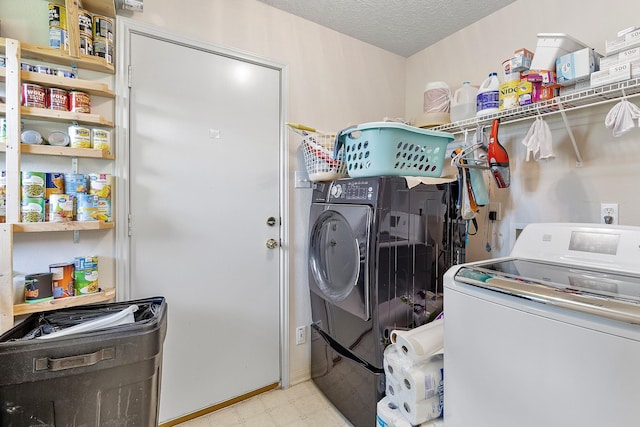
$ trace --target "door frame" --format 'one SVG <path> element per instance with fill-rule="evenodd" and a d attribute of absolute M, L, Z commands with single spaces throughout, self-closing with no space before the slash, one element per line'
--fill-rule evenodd
<path fill-rule="evenodd" d="M 282 389 L 289 387 L 290 378 L 289 365 L 289 329 L 290 325 L 289 312 L 289 264 L 290 260 L 289 227 L 289 173 L 288 141 L 284 118 L 287 117 L 288 81 L 287 66 L 273 61 L 236 50 L 203 42 L 165 31 L 159 28 L 124 17 L 119 17 L 116 21 L 117 34 L 116 42 L 115 87 L 116 98 L 115 117 L 116 155 L 114 175 L 116 180 L 115 203 L 115 223 L 116 241 L 115 245 L 116 269 L 116 298 L 121 301 L 130 299 L 131 281 L 129 223 L 130 201 L 129 122 L 130 118 L 129 103 L 129 66 L 131 35 L 135 34 L 167 41 L 173 43 L 277 70 L 280 76 L 280 119 L 279 158 L 280 162 L 279 179 L 280 220 L 279 235 L 279 320 L 280 364 L 280 380 Z"/>

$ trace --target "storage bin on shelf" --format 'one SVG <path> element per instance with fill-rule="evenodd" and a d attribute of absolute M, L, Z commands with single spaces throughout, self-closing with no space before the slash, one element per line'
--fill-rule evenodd
<path fill-rule="evenodd" d="M 303 152 L 305 165 L 310 180 L 315 182 L 322 181 L 329 181 L 347 177 L 346 164 L 342 158 L 342 153 L 338 152 L 334 157 L 334 150 L 335 134 L 326 133 L 303 125 L 295 124 L 288 124 L 289 128 L 295 132 L 303 138 L 301 144 Z"/>
<path fill-rule="evenodd" d="M 338 152 L 344 145 L 344 154 L 347 165 L 347 172 L 350 177 L 396 176 L 441 177 L 447 145 L 454 140 L 454 136 L 449 133 L 419 128 L 395 122 L 373 122 L 363 124 L 340 131 L 334 151 Z"/>

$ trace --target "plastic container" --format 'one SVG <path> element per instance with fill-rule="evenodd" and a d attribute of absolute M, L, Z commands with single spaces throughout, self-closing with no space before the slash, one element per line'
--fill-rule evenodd
<path fill-rule="evenodd" d="M 425 85 L 423 110 L 424 116 L 421 121 L 420 127 L 430 127 L 445 124 L 450 122 L 450 109 L 451 91 L 447 83 L 440 81 L 430 82 Z"/>
<path fill-rule="evenodd" d="M 158 423 L 163 344 L 166 335 L 167 306 L 162 296 L 148 299 L 116 303 L 83 306 L 32 314 L 19 324 L 0 336 L 0 402 L 11 402 L 11 410 L 2 411 L 1 426 L 30 426 L 37 420 L 37 425 L 56 426 L 129 426 L 156 427 Z M 92 329 L 48 339 L 36 339 L 55 326 L 63 329 L 100 319 L 113 321 L 115 317 L 104 318 L 115 313 L 133 314 L 134 322 L 115 326 L 120 319 L 107 325 L 104 321 L 95 322 Z M 124 310 L 133 305 L 138 306 L 134 314 Z"/>
<path fill-rule="evenodd" d="M 478 90 L 476 106 L 476 115 L 479 116 L 500 111 L 499 110 L 499 97 L 500 81 L 496 72 L 491 72 L 487 78 L 483 82 Z"/>
<path fill-rule="evenodd" d="M 452 122 L 455 122 L 475 117 L 477 109 L 476 102 L 477 100 L 478 88 L 471 85 L 470 82 L 464 82 L 462 86 L 456 90 L 451 100 L 451 108 L 450 117 Z"/>
<path fill-rule="evenodd" d="M 395 122 L 374 122 L 363 124 L 341 131 L 338 135 L 335 149 L 339 150 L 344 146 L 345 159 L 347 163 L 347 171 L 350 177 L 395 176 L 441 177 L 447 145 L 455 139 L 450 133 L 427 130 Z"/>
<path fill-rule="evenodd" d="M 564 33 L 537 33 L 538 41 L 530 67 L 531 70 L 541 70 L 556 71 L 556 58 L 561 56 L 587 47 L 585 44 Z"/>
<path fill-rule="evenodd" d="M 310 181 L 317 182 L 334 180 L 347 177 L 346 163 L 342 160 L 342 153 L 334 151 L 335 135 L 318 131 L 315 129 L 302 125 L 289 123 L 288 125 L 291 130 L 303 137 L 301 145 L 305 165 Z"/>

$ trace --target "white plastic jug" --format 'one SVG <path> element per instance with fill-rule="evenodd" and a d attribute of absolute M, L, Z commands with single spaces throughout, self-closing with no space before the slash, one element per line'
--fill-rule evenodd
<path fill-rule="evenodd" d="M 451 101 L 451 108 L 450 117 L 452 122 L 455 122 L 475 117 L 477 111 L 477 107 L 476 103 L 477 99 L 478 89 L 470 84 L 470 82 L 464 82 L 462 86 L 456 90 Z"/>
<path fill-rule="evenodd" d="M 499 91 L 500 81 L 496 72 L 492 72 L 484 81 L 478 90 L 476 106 L 476 115 L 479 116 L 499 111 Z"/>

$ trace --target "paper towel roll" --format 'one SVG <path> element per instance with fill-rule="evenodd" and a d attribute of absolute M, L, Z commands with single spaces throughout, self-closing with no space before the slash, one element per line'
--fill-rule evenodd
<path fill-rule="evenodd" d="M 404 372 L 413 366 L 413 361 L 405 356 L 397 345 L 391 343 L 385 350 L 383 354 L 384 368 L 385 374 L 392 377 L 397 381 L 402 381 L 404 377 Z"/>
<path fill-rule="evenodd" d="M 386 395 L 392 403 L 398 406 L 401 404 L 402 387 L 400 382 L 395 380 L 391 377 L 385 377 L 386 385 L 385 387 Z"/>
<path fill-rule="evenodd" d="M 403 375 L 403 379 L 401 385 L 401 397 L 403 401 L 410 402 L 416 402 L 434 397 L 439 395 L 442 389 L 443 381 L 443 359 L 439 357 L 437 358 L 432 358 L 429 362 L 412 367 Z"/>
<path fill-rule="evenodd" d="M 431 322 L 408 331 L 402 331 L 396 330 L 392 331 L 390 338 L 392 343 L 397 344 L 404 354 L 409 358 L 415 362 L 424 360 L 428 358 L 444 347 L 444 319 L 436 319 Z"/>
<path fill-rule="evenodd" d="M 376 423 L 377 427 L 412 427 L 410 422 L 406 420 L 398 408 L 388 397 L 385 397 L 379 401 L 377 405 L 377 414 Z"/>
<path fill-rule="evenodd" d="M 416 402 L 403 402 L 398 406 L 403 416 L 413 425 L 420 424 L 433 419 L 439 418 L 442 414 L 442 401 L 439 396 L 437 396 L 432 398 Z"/>

